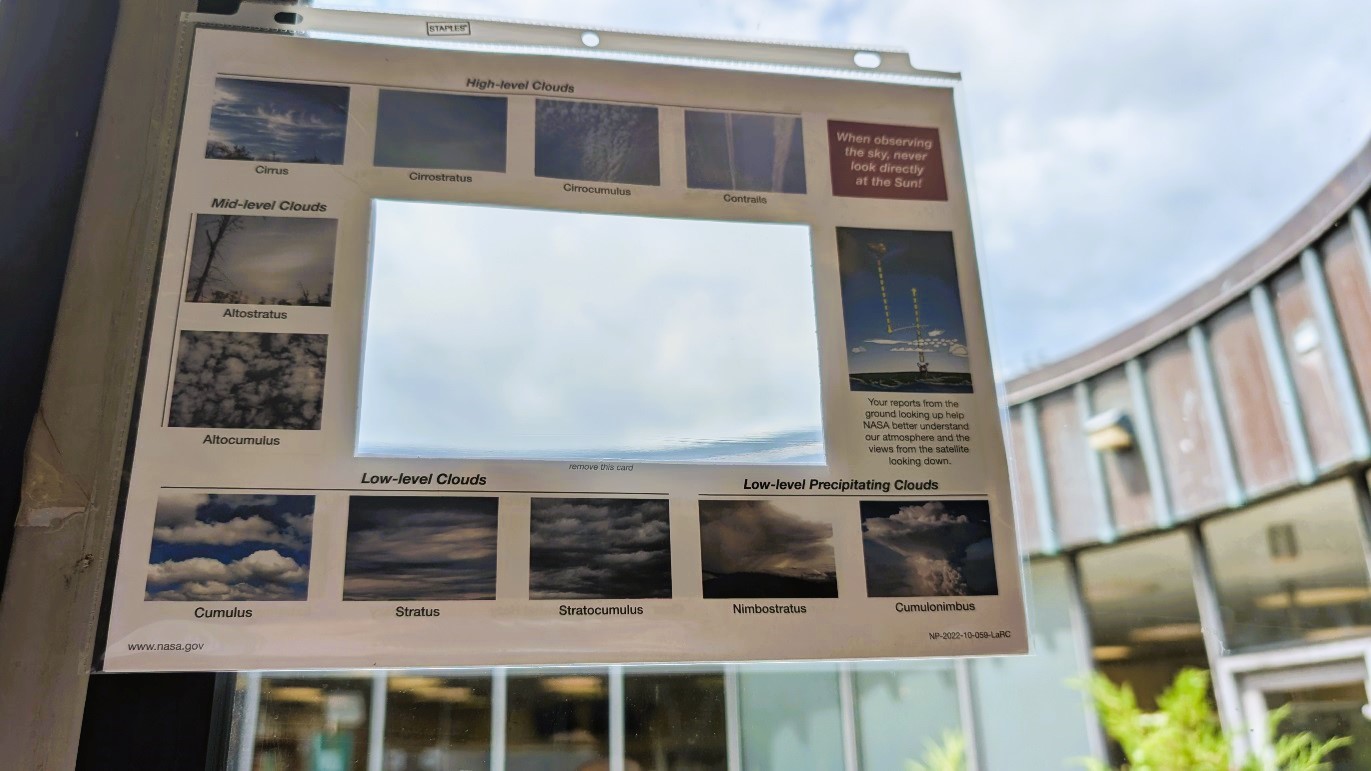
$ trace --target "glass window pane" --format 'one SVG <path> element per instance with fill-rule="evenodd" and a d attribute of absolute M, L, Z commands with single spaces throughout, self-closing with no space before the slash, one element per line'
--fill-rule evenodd
<path fill-rule="evenodd" d="M 726 769 L 725 682 L 721 671 L 630 670 L 625 676 L 624 693 L 626 771 L 711 771 Z"/>
<path fill-rule="evenodd" d="M 254 741 L 252 771 L 360 771 L 366 768 L 369 712 L 372 682 L 370 678 L 305 678 L 264 676 L 261 681 L 260 703 Z"/>
<path fill-rule="evenodd" d="M 831 771 L 844 767 L 836 664 L 775 666 L 755 665 L 741 667 L 739 675 L 743 768 L 750 771 Z"/>
<path fill-rule="evenodd" d="M 395 673 L 388 678 L 385 720 L 384 771 L 484 771 L 490 768 L 490 744 L 491 712 L 489 676 L 467 677 L 442 677 L 418 674 Z"/>
<path fill-rule="evenodd" d="M 605 674 L 558 670 L 554 675 L 515 670 L 509 673 L 507 687 L 506 771 L 578 771 L 601 768 L 594 763 L 604 763 L 608 756 L 608 733 L 609 713 L 607 680 Z"/>
<path fill-rule="evenodd" d="M 1132 684 L 1143 708 L 1154 709 L 1155 699 L 1182 667 L 1208 668 L 1192 574 L 1189 546 L 1185 534 L 1177 532 L 1086 552 L 1079 557 L 1082 588 L 1090 620 L 1094 659 L 1099 670 L 1116 682 Z"/>
<path fill-rule="evenodd" d="M 902 769 L 909 760 L 923 757 L 928 742 L 940 742 L 945 731 L 961 731 L 956 676 L 952 666 L 945 663 L 888 663 L 854 664 L 853 677 L 856 701 L 857 739 L 862 769 Z"/>
<path fill-rule="evenodd" d="M 1313 488 L 1204 524 L 1204 535 L 1222 611 L 1228 647 L 1241 648 L 1287 642 L 1324 640 L 1371 633 L 1371 599 L 1358 505 L 1350 483 L 1342 481 Z"/>

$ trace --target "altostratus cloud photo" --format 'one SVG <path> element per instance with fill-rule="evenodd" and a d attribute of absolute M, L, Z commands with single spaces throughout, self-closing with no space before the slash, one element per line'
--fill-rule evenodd
<path fill-rule="evenodd" d="M 200 214 L 196 216 L 190 268 L 185 289 L 185 299 L 190 302 L 270 305 L 328 306 L 331 302 L 337 220 L 325 218 L 250 216 L 230 214 Z"/>
<path fill-rule="evenodd" d="M 219 77 L 215 81 L 205 158 L 287 163 L 342 164 L 349 102 L 349 87 L 314 84 Z"/>
<path fill-rule="evenodd" d="M 396 601 L 415 600 L 486 600 L 495 598 L 498 497 L 374 496 L 351 496 L 349 503 L 343 599 Z"/>
<path fill-rule="evenodd" d="M 998 591 L 988 502 L 983 500 L 907 502 L 883 501 L 861 501 L 863 543 L 869 597 L 912 597 L 996 595 Z"/>
<path fill-rule="evenodd" d="M 703 500 L 699 502 L 704 598 L 804 598 L 837 597 L 838 592 L 831 517 L 807 510 L 806 505 L 783 500 Z"/>
<path fill-rule="evenodd" d="M 652 599 L 672 597 L 668 502 L 664 500 L 624 499 L 533 498 L 531 502 L 530 599 Z"/>
<path fill-rule="evenodd" d="M 172 427 L 312 430 L 320 428 L 327 342 L 327 335 L 185 330 L 181 332 L 168 423 Z"/>
<path fill-rule="evenodd" d="M 147 600 L 210 602 L 222 601 L 305 600 L 307 591 L 315 497 L 306 495 L 235 494 L 229 495 L 165 491 L 157 501 L 145 594 Z"/>

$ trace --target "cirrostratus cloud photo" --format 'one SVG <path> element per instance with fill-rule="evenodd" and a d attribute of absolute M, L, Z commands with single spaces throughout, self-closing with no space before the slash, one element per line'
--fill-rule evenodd
<path fill-rule="evenodd" d="M 396 601 L 415 600 L 487 600 L 495 598 L 498 497 L 433 496 L 352 496 L 349 501 L 343 599 Z"/>
<path fill-rule="evenodd" d="M 205 155 L 209 159 L 285 163 L 342 164 L 349 107 L 349 87 L 343 86 L 219 77 L 215 83 Z"/>
<path fill-rule="evenodd" d="M 530 599 L 668 599 L 672 597 L 669 511 L 666 500 L 638 499 L 533 498 L 531 502 L 530 583 Z"/>
<path fill-rule="evenodd" d="M 872 597 L 919 597 L 996 595 L 998 590 L 988 501 L 983 500 L 893 501 L 864 501 L 860 503 L 868 593 Z"/>
<path fill-rule="evenodd" d="M 306 495 L 232 494 L 164 492 L 157 501 L 145 594 L 147 600 L 210 602 L 236 601 L 304 600 L 307 594 L 315 498 Z"/>
<path fill-rule="evenodd" d="M 699 504 L 704 598 L 807 598 L 838 597 L 833 518 L 825 512 L 810 511 L 808 503 L 789 500 L 702 500 Z"/>

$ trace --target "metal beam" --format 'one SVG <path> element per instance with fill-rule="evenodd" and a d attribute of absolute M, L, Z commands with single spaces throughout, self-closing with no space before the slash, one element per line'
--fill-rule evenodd
<path fill-rule="evenodd" d="M 1303 484 L 1311 484 L 1317 475 L 1309 442 L 1299 395 L 1292 376 L 1275 310 L 1266 285 L 1258 283 L 1249 294 L 1264 351 L 1269 375 L 1274 385 L 1277 404 L 1287 435 L 1287 443 L 1292 455 L 1298 481 Z"/>
<path fill-rule="evenodd" d="M 1036 406 L 1036 402 L 1028 401 L 1019 406 L 1021 422 L 1025 432 L 1027 458 L 1023 460 L 1028 464 L 1033 489 L 1025 492 L 1033 497 L 1037 515 L 1041 552 L 1050 555 L 1057 553 L 1059 543 L 1056 533 L 1054 508 L 1042 448 L 1042 442 Z"/>
<path fill-rule="evenodd" d="M 1087 473 L 1090 480 L 1092 500 L 1098 512 L 1097 533 L 1101 543 L 1111 543 L 1117 538 L 1117 524 L 1114 519 L 1112 499 L 1108 489 L 1101 456 L 1099 452 L 1088 446 L 1087 438 L 1083 432 L 1075 439 L 1085 445 Z M 1091 394 L 1087 381 L 1080 381 L 1073 388 L 1077 409 L 1079 422 L 1082 427 L 1086 426 L 1093 413 Z"/>
<path fill-rule="evenodd" d="M 1232 442 L 1215 377 L 1209 350 L 1208 335 L 1201 324 L 1189 328 L 1187 338 L 1197 375 L 1198 384 L 1212 439 L 1215 460 L 1223 480 L 1227 504 L 1234 509 L 1245 502 L 1246 497 L 1237 468 Z"/>
<path fill-rule="evenodd" d="M 1364 459 L 1371 455 L 1371 437 L 1368 433 L 1367 419 L 1361 400 L 1343 336 L 1328 288 L 1322 260 L 1314 249 L 1310 248 L 1301 253 L 1300 268 L 1308 288 L 1312 308 L 1319 328 L 1322 347 L 1344 420 L 1343 424 L 1348 428 L 1352 454 L 1355 459 Z"/>
<path fill-rule="evenodd" d="M 1176 521 L 1170 495 L 1170 491 L 1151 406 L 1150 392 L 1141 360 L 1134 357 L 1124 365 L 1134 409 L 1133 425 L 1144 463 L 1153 502 L 1154 519 L 1159 528 L 1171 527 Z"/>

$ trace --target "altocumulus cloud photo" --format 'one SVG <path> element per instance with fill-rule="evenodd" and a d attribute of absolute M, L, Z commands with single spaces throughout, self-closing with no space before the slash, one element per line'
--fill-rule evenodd
<path fill-rule="evenodd" d="M 874 597 L 918 597 L 994 595 L 998 593 L 988 501 L 930 501 L 924 502 L 862 501 L 860 505 L 868 595 Z"/>
<path fill-rule="evenodd" d="M 399 601 L 408 600 L 483 600 L 495 598 L 498 497 L 352 496 L 349 505 L 343 599 Z"/>
<path fill-rule="evenodd" d="M 666 500 L 537 498 L 531 499 L 530 599 L 647 599 L 672 597 L 668 504 Z"/>
<path fill-rule="evenodd" d="M 504 172 L 506 164 L 506 131 L 508 102 L 507 98 L 391 90 L 382 89 L 379 96 L 374 166 Z"/>
<path fill-rule="evenodd" d="M 331 301 L 337 220 L 324 218 L 249 216 L 226 214 L 199 214 L 196 218 L 190 270 L 187 277 L 185 299 L 190 302 L 272 305 L 329 306 Z"/>
<path fill-rule="evenodd" d="M 539 99 L 536 106 L 535 137 L 535 174 L 540 177 L 647 185 L 658 185 L 660 181 L 658 110 L 653 107 Z"/>
<path fill-rule="evenodd" d="M 158 497 L 145 593 L 145 599 L 183 602 L 305 600 L 307 593 L 315 497 L 303 495 L 168 493 Z"/>
<path fill-rule="evenodd" d="M 327 335 L 186 330 L 181 332 L 168 424 L 172 427 L 312 430 L 320 428 L 327 341 Z"/>
<path fill-rule="evenodd" d="M 216 77 L 205 157 L 211 159 L 241 160 L 290 163 L 340 164 L 343 160 L 350 89 L 340 86 Z"/>
<path fill-rule="evenodd" d="M 740 500 L 706 500 L 699 503 L 704 598 L 803 598 L 838 597 L 832 522 L 828 518 L 804 512 L 788 501 Z"/>

